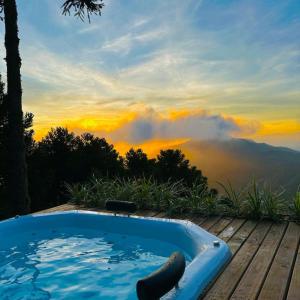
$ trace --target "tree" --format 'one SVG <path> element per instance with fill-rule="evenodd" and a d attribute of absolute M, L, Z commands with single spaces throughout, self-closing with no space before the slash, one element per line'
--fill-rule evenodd
<path fill-rule="evenodd" d="M 7 145 L 8 135 L 8 109 L 7 96 L 5 93 L 5 87 L 0 74 L 0 210 L 3 217 L 8 217 L 13 214 L 13 212 L 7 202 L 7 195 L 8 171 L 10 167 L 8 163 L 8 149 Z M 25 152 L 27 157 L 33 150 L 35 143 L 33 139 L 33 131 L 31 128 L 33 124 L 33 117 L 34 117 L 32 113 L 25 113 L 23 121 L 24 132 Z"/>
<path fill-rule="evenodd" d="M 186 184 L 190 186 L 195 182 L 202 183 L 206 185 L 207 181 L 206 177 L 203 177 L 201 171 L 195 167 L 190 165 L 189 160 L 185 159 L 185 155 L 179 150 L 167 149 L 169 150 L 161 150 L 159 155 L 157 156 L 156 171 L 156 176 L 160 181 L 165 182 L 169 180 L 174 181 L 182 180 Z"/>
<path fill-rule="evenodd" d="M 155 163 L 155 159 L 148 159 L 147 154 L 142 151 L 144 150 L 140 149 L 134 150 L 132 147 L 126 154 L 124 163 L 127 170 L 129 176 L 136 177 L 148 177 L 152 175 Z"/>
<path fill-rule="evenodd" d="M 91 174 L 96 173 L 103 176 L 111 176 L 120 175 L 123 170 L 123 162 L 117 151 L 115 150 L 113 145 L 108 143 L 104 138 L 99 138 L 89 133 L 85 133 L 76 139 L 76 148 L 73 159 L 74 163 L 72 166 L 74 169 L 74 173 L 76 177 L 73 178 L 73 180 L 78 181 L 86 180 Z"/>
<path fill-rule="evenodd" d="M 29 153 L 28 161 L 29 177 L 29 190 L 31 198 L 31 208 L 33 211 L 64 203 L 66 200 L 66 183 L 73 183 L 84 182 L 94 174 L 101 176 L 108 177 L 118 176 L 123 173 L 123 162 L 117 151 L 115 150 L 113 145 L 109 144 L 104 138 L 99 138 L 87 133 L 77 136 L 72 132 L 69 132 L 67 128 L 58 127 L 51 129 L 45 137 L 39 142 L 33 145 L 32 149 Z"/>
<path fill-rule="evenodd" d="M 75 163 L 72 159 L 76 143 L 76 136 L 71 131 L 71 133 L 65 128 L 59 127 L 54 129 L 52 128 L 44 138 L 40 142 L 36 144 L 28 159 L 29 173 L 29 188 L 31 199 L 31 209 L 33 210 L 42 209 L 47 207 L 61 204 L 63 201 L 64 183 L 69 181 L 69 178 L 73 176 L 71 169 L 72 164 Z"/>
<path fill-rule="evenodd" d="M 4 216 L 7 209 L 6 209 L 4 200 L 6 196 L 7 180 L 6 172 L 7 168 L 7 162 L 6 155 L 7 151 L 6 147 L 7 141 L 7 104 L 6 97 L 4 89 L 5 89 L 4 84 L 2 81 L 1 74 L 0 76 L 0 219 Z"/>
<path fill-rule="evenodd" d="M 25 214 L 29 212 L 30 203 L 28 194 L 27 169 L 25 155 L 24 132 L 23 120 L 22 101 L 21 68 L 21 60 L 19 52 L 18 21 L 18 16 L 16 0 L 0 0 L 0 11 L 4 12 L 5 34 L 6 61 L 7 69 L 7 89 L 8 129 L 8 161 L 9 165 L 8 180 L 8 198 L 11 204 L 13 214 Z M 102 0 L 66 0 L 62 6 L 64 16 L 74 11 L 74 15 L 83 20 L 87 17 L 89 21 L 92 14 L 101 15 L 103 5 Z"/>

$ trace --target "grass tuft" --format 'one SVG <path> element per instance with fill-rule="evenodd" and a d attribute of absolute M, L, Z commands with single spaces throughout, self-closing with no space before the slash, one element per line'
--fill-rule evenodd
<path fill-rule="evenodd" d="M 100 178 L 93 176 L 89 181 L 84 184 L 79 184 L 67 185 L 67 189 L 71 197 L 71 201 L 77 204 L 81 204 L 88 207 L 95 207 L 104 208 L 104 205 L 107 200 L 113 200 L 130 201 L 136 203 L 138 209 L 147 210 L 153 210 L 165 212 L 170 215 L 179 215 L 185 213 L 190 213 L 207 216 L 216 215 L 226 215 L 234 217 L 244 217 L 252 219 L 267 219 L 275 221 L 280 221 L 288 209 L 288 205 L 283 199 L 284 190 L 273 190 L 270 185 L 264 184 L 258 184 L 255 179 L 243 188 L 237 191 L 228 180 L 227 184 L 217 183 L 222 187 L 224 194 L 219 196 L 216 190 L 209 190 L 203 183 L 196 182 L 190 187 L 184 185 L 182 181 L 159 183 L 151 178 L 115 179 Z M 293 200 L 290 210 L 295 220 L 300 221 L 300 186 Z"/>
<path fill-rule="evenodd" d="M 253 219 L 261 219 L 263 213 L 262 212 L 262 194 L 260 190 L 259 189 L 258 183 L 257 183 L 254 178 L 247 189 L 246 202 L 245 207 L 246 209 L 245 214 L 249 217 Z"/>
<path fill-rule="evenodd" d="M 275 221 L 279 221 L 284 213 L 285 209 L 285 204 L 283 200 L 284 189 L 280 190 L 273 191 L 270 185 L 265 184 L 262 189 L 262 195 L 263 213 L 265 217 L 266 218 Z"/>
<path fill-rule="evenodd" d="M 225 193 L 225 195 L 220 197 L 219 202 L 222 209 L 224 213 L 233 216 L 241 216 L 244 204 L 245 196 L 245 189 L 241 189 L 238 191 L 235 190 L 232 185 L 230 181 L 227 181 L 227 185 L 220 182 L 217 182 L 222 188 Z"/>
<path fill-rule="evenodd" d="M 300 223 L 300 185 L 297 190 L 294 197 L 292 203 L 291 209 L 292 215 L 295 220 L 296 221 Z"/>

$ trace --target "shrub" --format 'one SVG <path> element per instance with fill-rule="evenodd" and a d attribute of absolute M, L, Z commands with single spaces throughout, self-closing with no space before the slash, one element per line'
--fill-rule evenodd
<path fill-rule="evenodd" d="M 154 181 L 152 179 L 146 178 L 139 178 L 141 179 L 131 180 L 132 184 L 136 187 L 134 189 L 134 193 L 132 196 L 131 201 L 135 202 L 139 208 L 140 209 L 148 209 L 152 208 L 153 210 L 153 194 L 154 196 L 156 186 Z"/>
<path fill-rule="evenodd" d="M 263 188 L 262 189 L 261 195 L 262 199 L 263 213 L 265 217 L 271 220 L 276 221 L 280 220 L 285 208 L 285 204 L 284 204 L 282 196 L 284 192 L 284 190 L 278 191 L 273 191 L 270 185 L 265 184 Z"/>
<path fill-rule="evenodd" d="M 299 185 L 298 189 L 295 194 L 292 204 L 291 208 L 292 214 L 294 218 L 297 222 L 300 222 L 300 187 Z"/>
<path fill-rule="evenodd" d="M 250 184 L 247 189 L 247 195 L 245 199 L 246 200 L 245 207 L 245 211 L 244 213 L 249 217 L 255 219 L 259 219 L 261 218 L 263 213 L 262 210 L 262 194 L 256 181 L 253 178 L 253 180 Z"/>
<path fill-rule="evenodd" d="M 93 177 L 88 183 L 80 184 L 67 185 L 67 189 L 71 197 L 71 201 L 77 204 L 83 204 L 87 206 L 96 206 L 102 208 L 107 200 L 112 200 L 131 201 L 136 203 L 139 209 L 150 209 L 167 211 L 176 207 L 182 211 L 186 209 L 185 201 L 179 201 L 179 198 L 187 191 L 181 181 L 176 182 L 158 183 L 154 180 L 145 178 L 133 179 L 120 179 L 112 180 Z"/>
<path fill-rule="evenodd" d="M 179 215 L 189 211 L 189 200 L 185 197 L 174 197 L 171 202 L 170 205 L 166 211 L 168 215 Z"/>
<path fill-rule="evenodd" d="M 188 200 L 188 206 L 191 212 L 194 213 L 198 213 L 204 215 L 212 215 L 216 213 L 217 205 L 217 198 L 215 193 L 211 193 L 207 188 L 206 185 L 200 182 L 196 181 L 192 185 L 187 191 L 186 197 Z"/>
<path fill-rule="evenodd" d="M 235 190 L 232 185 L 230 181 L 227 181 L 227 185 L 219 182 L 218 183 L 223 189 L 225 193 L 225 196 L 221 197 L 219 203 L 221 208 L 224 213 L 233 216 L 241 216 L 244 204 L 245 196 L 245 188 L 241 189 L 238 191 Z"/>
<path fill-rule="evenodd" d="M 165 211 L 169 211 L 171 207 L 173 210 L 176 205 L 178 209 L 178 203 L 181 203 L 180 199 L 181 197 L 185 192 L 185 188 L 181 181 L 175 182 L 173 183 L 169 181 L 169 182 L 158 184 L 157 185 L 155 189 L 155 196 L 154 200 L 156 203 L 156 207 L 154 208 L 160 210 Z M 183 211 L 185 210 L 185 207 L 183 207 L 179 208 Z M 184 202 L 182 202 L 182 205 L 184 205 Z"/>
<path fill-rule="evenodd" d="M 106 200 L 112 200 L 131 201 L 137 204 L 138 209 L 150 209 L 167 212 L 171 214 L 187 212 L 195 212 L 207 215 L 215 214 L 216 208 L 216 197 L 215 193 L 210 193 L 205 184 L 195 183 L 192 188 L 189 188 L 180 181 L 175 182 L 169 181 L 164 183 L 160 183 L 150 178 L 126 179 L 117 179 L 115 180 L 99 178 L 93 176 L 91 180 L 84 184 L 79 184 L 67 185 L 67 189 L 71 197 L 71 201 L 77 204 L 82 204 L 86 206 L 103 208 Z"/>
<path fill-rule="evenodd" d="M 202 200 L 204 196 L 205 192 L 203 185 L 195 183 L 193 183 L 192 187 L 188 191 L 187 196 L 189 199 L 189 201 L 191 212 L 196 213 L 200 213 L 202 209 Z"/>
<path fill-rule="evenodd" d="M 88 190 L 89 189 L 90 190 L 88 200 L 88 206 L 93 207 L 99 207 L 103 208 L 106 200 L 113 200 L 115 196 L 113 195 L 118 191 L 116 190 L 117 184 L 115 180 L 107 180 L 96 178 L 98 177 L 93 176 L 90 181 L 86 184 Z"/>
<path fill-rule="evenodd" d="M 254 180 L 244 188 L 236 191 L 228 180 L 227 184 L 218 183 L 223 188 L 225 195 L 218 197 L 216 192 L 208 189 L 206 185 L 198 181 L 193 183 L 191 187 L 186 186 L 182 181 L 159 183 L 151 178 L 116 179 L 100 178 L 93 176 L 86 184 L 79 184 L 67 185 L 67 189 L 71 197 L 71 201 L 77 204 L 82 204 L 89 207 L 96 207 L 103 208 L 106 200 L 112 200 L 131 201 L 137 204 L 138 209 L 149 209 L 159 211 L 163 211 L 171 215 L 189 212 L 208 216 L 218 214 L 259 219 L 265 218 L 276 221 L 280 220 L 288 205 L 283 200 L 283 190 L 272 190 L 271 185 L 260 185 Z M 295 219 L 300 221 L 300 186 L 294 198 L 291 210 Z"/>
<path fill-rule="evenodd" d="M 203 199 L 201 205 L 202 203 L 201 208 L 202 214 L 209 216 L 216 214 L 217 210 L 217 206 L 216 197 L 215 197 L 212 195 L 207 194 Z"/>
<path fill-rule="evenodd" d="M 78 205 L 82 204 L 87 205 L 88 203 L 89 194 L 90 190 L 87 186 L 88 185 L 77 184 L 69 185 L 71 184 L 66 184 L 66 187 L 67 191 L 71 196 L 70 201 Z"/>

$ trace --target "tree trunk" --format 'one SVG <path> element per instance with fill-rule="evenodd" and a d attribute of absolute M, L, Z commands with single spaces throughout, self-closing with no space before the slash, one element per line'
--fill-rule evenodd
<path fill-rule="evenodd" d="M 5 32 L 6 61 L 7 65 L 7 86 L 8 108 L 8 168 L 8 196 L 9 206 L 13 215 L 20 214 L 25 214 L 29 212 L 29 201 L 27 179 L 27 171 L 25 157 L 24 132 L 23 122 L 22 101 L 22 97 L 21 76 L 20 72 L 21 64 L 21 59 L 19 53 L 19 44 L 17 18 L 18 20 L 16 1 L 14 0 L 4 0 Z"/>

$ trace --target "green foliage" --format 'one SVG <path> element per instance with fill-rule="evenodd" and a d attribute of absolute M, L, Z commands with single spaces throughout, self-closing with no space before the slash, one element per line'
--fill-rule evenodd
<path fill-rule="evenodd" d="M 134 179 L 128 180 L 127 186 L 128 185 L 132 185 L 134 188 L 134 194 L 133 194 L 131 199 L 135 202 L 140 209 L 149 209 L 149 205 L 152 201 L 152 206 L 159 207 L 159 201 L 157 201 L 156 196 L 157 190 L 156 192 L 157 187 L 152 179 L 143 177 L 144 178 Z M 124 184 L 126 184 L 126 181 L 123 181 Z"/>
<path fill-rule="evenodd" d="M 71 184 L 66 184 L 66 188 L 68 192 L 68 193 L 72 195 L 72 201 L 73 203 L 78 205 L 82 204 L 88 206 L 89 202 L 90 189 L 89 189 L 87 185 L 83 185 L 78 183 L 76 184 L 69 185 Z"/>
<path fill-rule="evenodd" d="M 278 191 L 280 190 L 273 191 L 270 185 L 265 184 L 262 189 L 262 194 L 261 192 L 262 197 L 263 211 L 263 215 L 267 218 L 274 221 L 279 221 L 286 207 L 282 197 L 284 193 L 284 190 Z"/>
<path fill-rule="evenodd" d="M 147 177 L 151 177 L 155 168 L 155 164 L 156 160 L 154 159 L 148 159 L 148 157 L 146 153 L 144 153 L 142 149 L 138 149 L 136 150 L 132 148 L 125 154 L 124 166 L 129 177 L 136 177 L 140 178 Z"/>
<path fill-rule="evenodd" d="M 256 181 L 253 178 L 253 180 L 250 184 L 247 190 L 246 201 L 246 214 L 251 218 L 256 219 L 260 219 L 262 216 L 262 194 Z"/>
<path fill-rule="evenodd" d="M 245 189 L 241 189 L 238 191 L 235 190 L 232 185 L 230 181 L 227 181 L 227 184 L 222 184 L 224 183 L 218 182 L 218 183 L 223 189 L 225 193 L 225 196 L 221 197 L 220 200 L 220 205 L 223 209 L 223 213 L 224 212 L 232 216 L 240 216 L 242 212 L 244 204 L 245 194 Z"/>
<path fill-rule="evenodd" d="M 188 206 L 192 213 L 199 213 L 205 215 L 212 215 L 216 213 L 217 205 L 217 198 L 215 194 L 211 193 L 208 190 L 206 185 L 200 182 L 196 181 L 192 185 L 188 190 L 187 192 Z"/>
<path fill-rule="evenodd" d="M 189 204 L 190 206 L 191 212 L 196 213 L 198 213 L 202 211 L 202 199 L 204 198 L 205 194 L 205 189 L 202 184 L 200 184 L 194 183 L 190 189 L 188 191 Z"/>
<path fill-rule="evenodd" d="M 190 166 L 189 162 L 180 150 L 171 150 L 161 151 L 157 158 L 151 159 L 140 149 L 131 149 L 126 153 L 125 158 L 121 157 L 112 144 L 110 144 L 103 138 L 96 137 L 88 132 L 78 136 L 66 128 L 58 127 L 50 130 L 46 136 L 39 142 L 28 143 L 28 159 L 29 189 L 32 205 L 34 211 L 61 204 L 67 201 L 66 193 L 70 187 L 66 188 L 65 183 L 70 184 L 84 183 L 95 173 L 94 177 L 90 183 L 91 194 L 100 196 L 86 199 L 89 206 L 98 206 L 98 202 L 101 202 L 103 192 L 110 193 L 112 180 L 113 182 L 115 193 L 110 195 L 122 201 L 133 195 L 140 198 L 136 200 L 143 207 L 148 198 L 154 198 L 155 208 L 159 210 L 171 207 L 167 198 L 173 198 L 168 194 L 176 192 L 177 194 L 184 193 L 182 186 L 188 186 L 197 180 L 207 189 L 207 181 L 200 171 L 194 167 Z M 27 140 L 32 140 L 32 132 L 29 131 Z M 28 115 L 28 121 L 32 121 L 32 115 Z M 82 192 L 78 186 L 76 193 Z M 99 184 L 99 180 L 104 181 Z"/>
<path fill-rule="evenodd" d="M 106 176 L 111 177 L 122 175 L 123 171 L 123 161 L 113 146 L 104 139 L 99 138 L 87 133 L 78 136 L 62 127 L 58 127 L 50 130 L 48 134 L 39 142 L 35 144 L 28 156 L 29 185 L 32 202 L 32 210 L 37 210 L 52 206 L 58 205 L 66 201 L 66 192 L 65 183 L 74 184 L 81 182 L 85 182 L 93 173 L 99 175 L 98 177 Z M 98 193 L 97 189 L 92 191 Z"/>
<path fill-rule="evenodd" d="M 218 183 L 223 187 L 225 194 L 220 196 L 213 190 L 209 190 L 206 185 L 200 182 L 194 182 L 192 186 L 188 186 L 181 181 L 174 182 L 170 181 L 161 183 L 151 178 L 122 178 L 117 179 L 101 178 L 93 176 L 91 180 L 83 184 L 68 185 L 67 188 L 73 202 L 77 204 L 82 204 L 86 206 L 104 208 L 105 200 L 116 200 L 131 201 L 137 204 L 138 208 L 143 210 L 147 209 L 166 212 L 171 215 L 179 215 L 183 213 L 190 213 L 208 216 L 218 214 L 224 214 L 232 216 L 249 218 L 254 219 L 267 219 L 275 221 L 280 221 L 287 209 L 287 203 L 283 201 L 283 190 L 273 190 L 269 184 L 260 185 L 254 180 L 243 189 L 236 191 L 228 180 L 227 184 Z M 300 191 L 298 190 L 295 196 L 292 209 L 295 219 L 300 220 Z"/>
<path fill-rule="evenodd" d="M 283 199 L 284 190 L 272 190 L 271 185 L 264 183 L 261 187 L 254 179 L 248 187 L 245 205 L 245 210 L 244 214 L 249 216 L 251 218 L 255 219 L 259 219 L 263 218 L 268 219 L 275 221 L 279 221 L 284 213 L 286 209 L 286 205 Z"/>
<path fill-rule="evenodd" d="M 161 182 L 173 181 L 174 182 L 183 179 L 188 186 L 191 186 L 196 181 L 205 185 L 207 185 L 207 178 L 203 176 L 200 170 L 193 166 L 191 166 L 189 160 L 187 160 L 184 154 L 180 150 L 169 149 L 167 150 L 161 150 L 158 156 L 157 156 L 154 173 L 156 178 Z"/>
<path fill-rule="evenodd" d="M 201 210 L 204 215 L 210 216 L 216 214 L 217 209 L 217 205 L 216 198 L 212 195 L 207 194 L 203 197 L 202 202 L 202 206 Z"/>
<path fill-rule="evenodd" d="M 229 181 L 225 184 L 219 182 L 225 193 L 225 195 L 220 197 L 219 202 L 219 210 L 228 215 L 233 216 L 245 217 L 255 219 L 260 219 L 262 218 L 277 221 L 281 220 L 287 209 L 287 203 L 283 200 L 284 191 L 283 189 L 277 190 L 272 190 L 271 185 L 265 184 L 260 185 L 253 179 L 247 186 L 237 191 L 233 187 Z"/>
<path fill-rule="evenodd" d="M 295 194 L 292 204 L 291 209 L 294 219 L 298 222 L 300 222 L 300 187 L 299 185 L 298 189 Z"/>
<path fill-rule="evenodd" d="M 148 209 L 167 212 L 170 214 L 181 213 L 190 211 L 190 196 L 192 193 L 192 189 L 187 188 L 182 181 L 174 182 L 169 181 L 164 183 L 159 183 L 152 178 L 124 179 L 119 179 L 113 180 L 108 178 L 104 179 L 93 176 L 91 180 L 84 184 L 79 184 L 67 185 L 67 189 L 73 202 L 77 204 L 82 204 L 86 206 L 93 207 L 97 206 L 103 208 L 105 201 L 110 200 L 132 201 L 137 204 L 139 209 Z M 206 214 L 210 214 L 215 211 L 216 203 L 215 196 L 207 192 L 203 193 L 203 186 L 197 187 L 200 192 L 198 196 L 198 200 L 201 205 L 196 204 L 197 211 Z"/>

